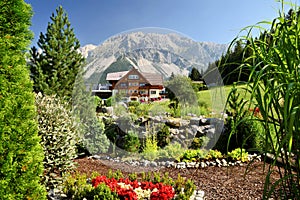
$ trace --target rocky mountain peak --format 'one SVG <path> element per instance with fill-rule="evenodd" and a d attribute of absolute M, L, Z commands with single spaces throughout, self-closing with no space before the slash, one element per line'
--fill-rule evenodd
<path fill-rule="evenodd" d="M 209 63 L 218 59 L 226 50 L 228 45 L 224 44 L 219 44 L 208 42 L 196 42 L 191 39 L 175 33 L 162 33 L 140 32 L 132 32 L 129 33 L 117 35 L 110 38 L 98 46 L 93 45 L 89 45 L 82 47 L 82 54 L 86 56 L 87 64 L 85 67 L 86 71 L 85 78 L 94 83 L 98 81 L 103 72 L 122 57 L 127 59 L 131 65 L 135 65 L 140 71 L 161 73 L 165 78 L 170 76 L 172 72 L 175 74 L 187 74 L 192 67 L 198 68 L 198 70 L 205 71 Z"/>

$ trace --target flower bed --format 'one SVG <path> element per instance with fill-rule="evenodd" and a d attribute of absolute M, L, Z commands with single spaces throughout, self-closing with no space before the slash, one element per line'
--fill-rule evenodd
<path fill-rule="evenodd" d="M 175 194 L 175 191 L 173 187 L 169 185 L 165 185 L 161 183 L 158 183 L 154 184 L 151 182 L 146 181 L 140 182 L 136 181 L 138 180 L 130 181 L 127 177 L 126 179 L 120 178 L 121 179 L 117 180 L 114 178 L 110 178 L 110 179 L 105 176 L 97 176 L 96 178 L 92 179 L 92 186 L 97 187 L 100 183 L 104 183 L 109 187 L 112 192 L 116 192 L 117 193 L 119 198 L 121 199 L 130 200 L 147 199 L 156 200 L 168 200 L 173 198 Z"/>
<path fill-rule="evenodd" d="M 128 174 L 128 177 L 124 178 L 122 172 L 118 170 L 114 172 L 110 171 L 105 175 L 93 174 L 90 179 L 84 174 L 74 174 L 65 177 L 62 193 L 66 198 L 57 198 L 60 199 L 70 199 L 74 200 L 91 199 L 97 200 L 104 199 L 138 200 L 168 200 L 175 199 L 179 200 L 184 199 L 200 199 L 199 196 L 203 197 L 203 191 L 197 191 L 196 186 L 192 180 L 181 177 L 179 173 L 177 179 L 170 178 L 168 173 L 162 174 L 158 172 L 152 172 L 137 174 L 136 173 Z"/>

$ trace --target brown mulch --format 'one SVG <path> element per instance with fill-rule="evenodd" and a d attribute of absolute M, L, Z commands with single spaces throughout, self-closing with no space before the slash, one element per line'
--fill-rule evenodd
<path fill-rule="evenodd" d="M 266 165 L 264 171 L 264 163 L 259 161 L 253 162 L 249 168 L 247 165 L 241 166 L 219 167 L 210 167 L 194 169 L 182 169 L 166 168 L 134 167 L 124 163 L 120 163 L 104 160 L 96 160 L 89 158 L 75 159 L 78 164 L 77 172 L 90 175 L 94 172 L 97 172 L 105 176 L 111 168 L 112 171 L 121 170 L 125 176 L 129 173 L 136 172 L 149 171 L 149 170 L 163 173 L 168 172 L 171 178 L 177 179 L 178 173 L 183 177 L 192 179 L 195 183 L 198 190 L 203 190 L 207 199 L 261 199 L 268 165 Z M 272 177 L 273 181 L 279 178 L 275 173 Z"/>

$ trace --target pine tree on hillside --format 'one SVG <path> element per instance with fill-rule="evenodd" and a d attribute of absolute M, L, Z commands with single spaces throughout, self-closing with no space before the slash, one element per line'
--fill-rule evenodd
<path fill-rule="evenodd" d="M 32 85 L 26 63 L 24 52 L 26 52 L 32 38 L 32 33 L 29 29 L 31 21 L 32 12 L 31 7 L 22 0 L 6 0 L 0 2 L 0 199 L 18 200 L 29 199 L 46 199 L 46 192 L 44 187 L 40 182 L 43 171 L 43 166 L 42 162 L 44 157 L 42 148 L 39 143 L 40 139 L 38 135 L 36 119 L 36 110 L 34 104 L 34 95 L 32 91 Z"/>
<path fill-rule="evenodd" d="M 189 78 L 193 81 L 202 81 L 202 76 L 198 70 L 199 69 L 197 69 L 194 67 L 193 67 L 190 74 L 189 73 Z"/>
<path fill-rule="evenodd" d="M 41 53 L 35 46 L 31 50 L 31 60 L 30 67 L 32 78 L 34 81 L 34 90 L 37 92 L 41 92 L 48 95 L 55 94 L 61 97 L 65 97 L 69 100 L 72 96 L 72 92 L 75 82 L 76 77 L 82 67 L 84 60 L 83 56 L 77 51 L 80 47 L 79 41 L 75 36 L 74 31 L 69 21 L 66 13 L 60 5 L 56 10 L 56 16 L 54 12 L 50 18 L 53 22 L 49 22 L 48 25 L 46 34 L 41 33 L 38 42 L 38 46 L 41 50 Z"/>

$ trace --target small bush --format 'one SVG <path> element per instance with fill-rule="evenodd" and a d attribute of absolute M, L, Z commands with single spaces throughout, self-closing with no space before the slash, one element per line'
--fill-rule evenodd
<path fill-rule="evenodd" d="M 251 115 L 251 113 L 248 108 L 249 106 L 249 102 L 243 99 L 238 92 L 236 86 L 234 85 L 228 97 L 227 101 L 229 108 L 229 115 L 227 119 L 226 119 L 224 132 L 219 138 L 214 148 L 220 150 L 223 154 L 227 153 L 227 150 L 231 151 L 237 148 L 255 149 L 257 144 L 256 140 L 259 140 L 261 133 L 260 134 L 261 129 L 259 129 L 258 122 Z"/>
<path fill-rule="evenodd" d="M 179 161 L 180 159 L 180 157 L 184 151 L 184 150 L 181 145 L 180 143 L 176 142 L 169 144 L 159 151 L 160 157 L 167 158 L 175 159 L 175 160 Z"/>
<path fill-rule="evenodd" d="M 87 182 L 87 177 L 85 174 L 81 175 L 79 174 L 74 175 L 76 176 L 67 176 L 63 186 L 63 190 L 65 194 L 66 194 L 68 199 L 77 200 L 87 199 L 90 200 L 104 200 L 102 199 L 113 200 L 118 199 L 117 194 L 111 191 L 109 187 L 105 184 L 103 183 L 96 186 L 98 187 L 93 187 L 92 184 Z"/>
<path fill-rule="evenodd" d="M 79 136 L 77 124 L 75 119 L 72 115 L 71 111 L 67 109 L 69 105 L 58 98 L 54 96 L 44 96 L 40 93 L 36 95 L 36 104 L 38 112 L 38 131 L 41 138 L 41 143 L 44 150 L 45 157 L 44 160 L 44 170 L 45 168 L 43 179 L 44 184 L 46 185 L 48 189 L 55 188 L 62 182 L 61 177 L 62 174 L 71 170 L 76 166 L 73 160 L 77 156 L 76 149 L 76 145 L 79 140 Z"/>
<path fill-rule="evenodd" d="M 161 148 L 162 148 L 169 144 L 170 142 L 170 129 L 167 125 L 163 125 L 165 126 L 158 132 L 157 133 L 157 142 L 158 140 L 157 145 Z"/>
<path fill-rule="evenodd" d="M 146 137 L 146 140 L 142 151 L 142 155 L 145 159 L 150 160 L 154 160 L 158 158 L 158 150 L 157 139 L 155 134 L 151 135 L 147 135 Z"/>
<path fill-rule="evenodd" d="M 138 152 L 140 147 L 140 143 L 137 133 L 136 133 L 133 131 L 129 131 L 125 136 L 125 140 L 124 149 L 129 152 Z"/>
<path fill-rule="evenodd" d="M 180 159 L 181 161 L 186 162 L 194 162 L 206 159 L 207 155 L 208 155 L 208 151 L 203 149 L 192 150 L 190 149 L 185 151 L 180 155 L 182 155 Z"/>
<path fill-rule="evenodd" d="M 209 138 L 205 136 L 201 136 L 203 137 L 195 137 L 192 142 L 191 145 L 191 147 L 189 148 L 196 149 L 200 149 L 200 148 L 205 146 L 205 144 L 206 146 L 209 140 Z"/>
<path fill-rule="evenodd" d="M 227 154 L 228 158 L 232 159 L 234 161 L 240 161 L 244 162 L 248 161 L 248 151 L 247 153 L 245 149 L 236 148 L 238 149 L 235 149 Z"/>
<path fill-rule="evenodd" d="M 174 199 L 183 200 L 189 200 L 191 196 L 196 188 L 196 186 L 193 181 L 189 179 L 187 180 L 185 180 L 179 173 L 178 176 L 174 183 L 174 188 L 177 195 L 178 193 L 178 196 Z M 183 188 L 183 192 L 182 190 Z"/>
<path fill-rule="evenodd" d="M 113 97 L 109 97 L 105 102 L 106 106 L 110 107 L 111 105 L 112 107 L 113 102 L 112 104 L 113 100 Z"/>
<path fill-rule="evenodd" d="M 128 104 L 128 106 L 137 107 L 141 104 L 137 101 L 130 101 Z"/>
<path fill-rule="evenodd" d="M 207 160 L 212 159 L 218 159 L 223 158 L 223 156 L 221 152 L 217 150 L 209 150 L 208 155 L 207 153 L 206 159 L 209 159 Z"/>
<path fill-rule="evenodd" d="M 171 111 L 171 110 L 168 105 L 169 102 L 153 102 L 150 107 L 148 113 L 149 111 L 149 115 L 154 116 L 165 115 L 166 113 L 170 113 Z"/>
<path fill-rule="evenodd" d="M 104 132 L 105 125 L 101 119 L 94 118 L 89 118 L 83 126 L 82 129 L 85 134 L 82 141 L 84 146 L 88 151 L 91 154 L 107 153 L 110 143 L 107 137 Z"/>

